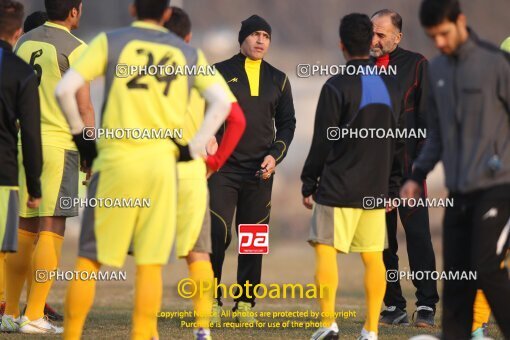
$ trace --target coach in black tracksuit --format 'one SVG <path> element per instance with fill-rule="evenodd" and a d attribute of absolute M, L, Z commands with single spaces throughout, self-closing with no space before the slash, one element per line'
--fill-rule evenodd
<path fill-rule="evenodd" d="M 269 224 L 274 167 L 283 160 L 293 138 L 296 122 L 290 84 L 286 75 L 262 59 L 270 43 L 271 29 L 268 23 L 259 16 L 254 15 L 244 21 L 238 36 L 241 47 L 241 52 L 229 59 L 215 65 L 217 70 L 222 74 L 243 110 L 246 118 L 246 130 L 235 150 L 222 168 L 209 179 L 213 253 L 211 259 L 215 276 L 220 281 L 225 252 L 232 239 L 231 225 L 236 210 L 235 222 L 236 232 L 238 224 Z M 261 282 L 262 255 L 240 255 L 238 257 L 237 282 L 243 286 L 247 280 L 252 286 Z M 241 301 L 252 305 L 242 304 L 246 308 L 251 308 L 254 304 L 253 290 L 242 294 L 237 300 L 236 309 Z M 220 129 L 217 138 L 220 144 L 224 130 Z M 218 294 L 218 302 L 221 307 L 221 290 Z"/>
<path fill-rule="evenodd" d="M 371 17 L 374 24 L 374 38 L 372 48 L 372 54 L 376 59 L 376 64 L 381 67 L 396 66 L 397 70 L 396 76 L 401 87 L 401 95 L 403 99 L 407 130 L 426 129 L 426 90 L 428 85 L 427 80 L 427 60 L 420 54 L 408 51 L 398 46 L 402 33 L 402 19 L 399 14 L 390 10 L 380 10 Z M 427 207 L 408 207 L 402 206 L 387 213 L 386 217 L 388 236 L 388 247 L 383 253 L 384 262 L 387 270 L 398 270 L 397 211 L 405 231 L 410 270 L 414 272 L 421 271 L 436 271 L 435 256 L 431 240 L 428 211 Z M 439 299 L 435 280 L 412 280 L 416 288 L 417 310 L 414 322 L 415 326 L 433 326 L 436 303 Z M 406 312 L 406 301 L 402 293 L 400 282 L 388 282 L 384 302 L 387 308 L 381 314 L 381 323 L 388 324 L 408 324 L 409 320 Z M 413 162 L 419 154 L 425 139 L 407 138 L 405 142 L 401 163 L 401 176 L 406 179 L 410 176 Z"/>

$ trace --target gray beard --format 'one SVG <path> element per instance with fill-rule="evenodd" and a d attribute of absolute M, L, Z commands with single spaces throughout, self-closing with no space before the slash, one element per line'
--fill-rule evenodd
<path fill-rule="evenodd" d="M 376 55 L 380 53 L 377 53 L 377 54 L 371 50 L 370 51 L 370 56 L 375 57 L 373 58 L 377 58 L 383 55 L 385 53 L 382 53 L 382 50 L 380 55 Z"/>

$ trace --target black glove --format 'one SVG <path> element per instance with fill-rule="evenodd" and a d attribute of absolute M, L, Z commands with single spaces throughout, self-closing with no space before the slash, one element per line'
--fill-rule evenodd
<path fill-rule="evenodd" d="M 91 139 L 85 139 L 82 132 L 81 133 L 73 135 L 73 140 L 77 147 L 81 157 L 82 163 L 86 168 L 91 168 L 94 160 L 97 156 L 97 152 L 95 140 Z"/>
<path fill-rule="evenodd" d="M 173 139 L 171 137 L 172 142 L 176 145 L 179 151 L 179 156 L 177 161 L 180 162 L 187 162 L 193 160 L 193 159 L 190 152 L 189 145 L 186 145 L 184 146 L 180 144 Z"/>

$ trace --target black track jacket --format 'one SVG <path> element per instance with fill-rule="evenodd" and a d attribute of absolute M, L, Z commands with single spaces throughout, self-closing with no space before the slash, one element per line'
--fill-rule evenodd
<path fill-rule="evenodd" d="M 265 61 L 261 61 L 259 71 L 254 72 L 251 87 L 248 75 L 254 63 L 240 53 L 227 60 L 215 64 L 216 69 L 222 74 L 239 103 L 245 115 L 246 121 L 246 129 L 236 148 L 219 172 L 229 172 L 244 173 L 254 175 L 259 168 L 265 156 L 272 155 L 278 164 L 282 161 L 285 156 L 293 138 L 296 125 L 295 114 L 290 83 L 286 75 Z M 224 132 L 224 125 L 216 135 L 219 143 Z M 258 89 L 252 88 L 258 79 Z"/>
<path fill-rule="evenodd" d="M 388 181 L 394 170 L 401 167 L 398 163 L 403 141 L 395 138 L 341 138 L 333 141 L 330 134 L 328 139 L 328 128 L 347 128 L 353 130 L 368 129 L 372 128 L 386 130 L 400 128 L 405 124 L 399 85 L 393 76 L 366 75 L 357 75 L 337 75 L 330 78 L 324 85 L 321 92 L 316 112 L 312 144 L 301 175 L 303 197 L 313 195 L 316 202 L 323 205 L 338 207 L 363 208 L 363 198 L 368 197 L 387 197 L 390 185 L 392 190 L 398 190 L 399 185 L 394 176 Z M 367 59 L 350 61 L 346 65 L 353 65 L 357 68 L 361 65 L 373 67 L 373 63 Z"/>

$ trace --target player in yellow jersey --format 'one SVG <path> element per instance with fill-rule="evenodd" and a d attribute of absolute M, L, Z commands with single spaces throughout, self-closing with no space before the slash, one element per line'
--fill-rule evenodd
<path fill-rule="evenodd" d="M 179 162 L 177 166 L 178 182 L 176 254 L 179 258 L 185 258 L 187 262 L 190 276 L 197 283 L 201 281 L 210 285 L 213 283 L 213 273 L 209 255 L 212 251 L 211 238 L 211 231 L 206 170 L 206 164 L 202 158 L 188 162 Z M 210 171 L 216 171 L 226 160 L 239 141 L 245 128 L 244 115 L 240 109 L 233 109 L 238 106 L 236 98 L 231 92 L 225 81 L 224 88 L 229 94 L 230 100 L 234 105 L 228 120 L 227 132 L 219 150 L 215 150 L 217 145 L 214 138 L 207 151 L 209 155 L 207 165 Z M 204 118 L 205 102 L 196 89 L 191 89 L 190 100 L 184 125 L 182 144 L 188 143 L 197 132 Z M 200 340 L 211 339 L 209 327 L 212 304 L 212 294 L 208 295 L 196 294 L 193 299 L 194 310 L 196 314 L 196 326 L 194 332 L 195 339 Z M 188 43 L 192 40 L 191 22 L 186 12 L 179 7 L 172 7 L 172 16 L 164 26 Z M 223 153 L 223 148 L 231 146 L 230 152 Z M 229 130 L 235 132 L 234 136 L 228 133 Z"/>
<path fill-rule="evenodd" d="M 224 88 L 218 74 L 198 73 L 192 76 L 171 72 L 170 66 L 176 69 L 193 66 L 202 69 L 208 65 L 202 52 L 185 44 L 182 40 L 161 26 L 172 16 L 168 0 L 135 0 L 129 11 L 139 19 L 129 27 L 98 35 L 80 59 L 66 74 L 56 90 L 56 95 L 71 128 L 71 132 L 80 152 L 87 165 L 93 165 L 93 175 L 89 185 L 88 198 L 143 199 L 150 205 L 113 207 L 99 205 L 85 208 L 81 231 L 79 255 L 75 270 L 88 273 L 97 272 L 101 265 L 122 267 L 128 250 L 132 242 L 136 266 L 135 294 L 131 339 L 157 338 L 157 314 L 160 308 L 162 293 L 162 265 L 167 263 L 175 236 L 176 208 L 176 159 L 198 159 L 206 156 L 205 146 L 226 118 L 231 106 L 228 93 Z M 208 105 L 202 125 L 186 147 L 179 146 L 167 138 L 131 138 L 123 137 L 101 138 L 101 131 L 124 131 L 135 128 L 143 131 L 154 129 L 172 130 L 183 128 L 191 88 L 195 88 L 205 98 Z M 91 280 L 72 280 L 66 294 L 64 325 L 64 339 L 80 339 L 85 320 L 93 302 L 95 282 Z M 88 134 L 79 115 L 75 94 L 85 82 L 104 75 L 106 97 L 101 119 L 101 130 L 96 131 L 97 142 L 86 138 Z M 157 73 L 146 73 L 148 68 L 158 68 Z M 123 135 L 115 132 L 114 137 Z"/>
<path fill-rule="evenodd" d="M 67 201 L 78 197 L 79 155 L 70 135 L 68 125 L 54 97 L 55 88 L 65 72 L 73 65 L 87 46 L 69 31 L 79 27 L 82 10 L 81 0 L 45 0 L 45 5 L 49 20 L 44 25 L 32 30 L 21 37 L 16 46 L 15 53 L 34 68 L 38 78 L 41 112 L 41 131 L 43 150 L 43 166 L 41 178 L 43 198 L 37 210 L 26 207 L 28 197 L 24 175 L 25 170 L 20 162 L 20 224 L 18 234 L 19 245 L 17 253 L 9 254 L 6 259 L 7 291 L 6 315 L 16 319 L 20 313 L 18 305 L 27 271 L 33 273 L 28 277 L 31 281 L 26 310 L 23 317 L 19 320 L 20 332 L 27 333 L 61 333 L 63 328 L 54 326 L 44 318 L 45 303 L 53 280 L 39 281 L 35 273 L 55 271 L 58 267 L 67 217 L 78 216 L 78 207 L 67 206 Z M 79 112 L 87 126 L 94 126 L 94 113 L 87 84 L 77 93 Z"/>
<path fill-rule="evenodd" d="M 6 288 L 5 271 L 5 254 L 0 254 L 0 317 L 4 314 L 5 308 L 5 292 Z M 34 14 L 28 15 L 24 22 L 19 36 L 16 36 L 16 42 L 22 34 L 27 32 L 43 24 L 48 19 L 46 18 L 42 23 L 41 20 L 43 19 L 41 15 L 36 13 L 46 13 L 44 12 L 35 12 Z M 17 23 L 13 18 L 13 16 L 20 15 L 16 1 L 4 1 L 4 11 L 9 8 L 14 8 L 8 14 L 4 13 L 5 16 L 4 21 L 9 22 L 6 26 L 6 30 L 11 31 Z M 19 221 L 19 210 L 16 210 L 16 219 L 14 233 L 8 232 L 9 236 L 17 236 L 17 232 Z M 36 108 L 40 111 L 39 99 L 35 100 L 32 98 L 28 102 L 38 107 Z M 38 135 L 40 136 L 40 112 L 37 121 L 38 129 L 39 130 Z M 22 7 L 21 16 L 21 21 L 24 15 L 23 13 L 24 9 L 22 4 L 18 4 Z M 16 185 L 16 200 L 19 201 L 18 189 Z M 18 178 L 18 171 L 17 166 L 18 162 L 16 160 L 16 178 Z M 60 315 L 52 309 L 53 314 L 50 316 L 55 316 Z M 17 133 L 19 129 L 19 123 L 15 126 Z M 10 49 L 12 52 L 12 48 L 15 44 L 14 39 Z M 45 314 L 50 309 L 49 305 L 47 310 L 45 307 Z M 33 75 L 33 69 L 30 69 L 31 75 Z M 18 142 L 16 139 L 16 150 L 18 150 L 17 144 Z M 41 155 L 41 169 L 42 167 L 42 153 Z M 39 97 L 37 88 L 36 87 L 37 97 Z M 0 223 L 2 221 L 0 215 Z M 26 275 L 31 277 L 31 272 L 30 275 Z M 29 95 L 33 97 L 33 94 Z"/>

